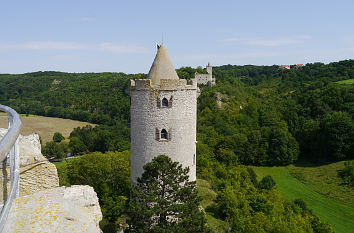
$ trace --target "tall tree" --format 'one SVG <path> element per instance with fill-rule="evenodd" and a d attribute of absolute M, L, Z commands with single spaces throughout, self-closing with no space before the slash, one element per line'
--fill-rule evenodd
<path fill-rule="evenodd" d="M 204 213 L 200 211 L 199 206 L 201 199 L 197 194 L 195 182 L 190 182 L 188 174 L 189 168 L 184 168 L 177 162 L 173 162 L 170 158 L 165 155 L 159 155 L 144 166 L 144 172 L 140 178 L 137 178 L 137 183 L 132 186 L 128 214 L 130 218 L 128 221 L 129 227 L 125 232 L 206 232 L 210 231 L 206 226 L 206 222 Z"/>

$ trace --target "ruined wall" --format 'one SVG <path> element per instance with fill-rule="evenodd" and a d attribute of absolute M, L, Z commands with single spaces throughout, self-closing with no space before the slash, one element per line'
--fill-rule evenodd
<path fill-rule="evenodd" d="M 131 94 L 131 174 L 133 183 L 142 173 L 144 165 L 158 155 L 163 154 L 167 155 L 173 160 L 181 163 L 185 167 L 190 167 L 189 177 L 192 181 L 196 180 L 196 118 L 197 96 L 197 86 L 195 80 L 190 81 L 188 85 L 186 80 L 178 79 L 180 80 L 161 80 L 160 86 L 150 86 L 150 80 L 139 81 L 139 80 L 132 81 Z M 156 128 L 160 133 L 163 128 L 169 133 L 170 139 L 166 140 L 162 139 L 156 141 Z M 157 98 L 170 100 L 172 95 L 172 107 L 158 107 Z M 145 84 L 138 84 L 141 82 L 145 82 Z"/>
<path fill-rule="evenodd" d="M 202 74 L 196 73 L 195 76 L 196 80 L 197 78 L 198 84 L 202 84 L 206 85 L 210 83 L 210 85 L 213 81 L 212 74 Z"/>
<path fill-rule="evenodd" d="M 32 135 L 24 136 L 20 135 L 19 138 L 20 167 L 20 195 L 22 196 L 34 193 L 42 190 L 59 186 L 59 181 L 56 168 L 54 164 L 50 163 L 41 153 L 41 147 L 39 137 L 37 134 L 30 134 Z M 0 195 L 0 200 L 2 200 L 7 188 L 8 194 L 10 190 L 9 182 L 10 178 L 10 171 L 9 166 L 7 166 L 6 175 L 2 169 L 2 164 L 0 164 L 1 171 L 0 176 L 0 184 L 2 188 Z M 0 140 L 6 133 L 8 129 L 0 129 Z M 7 187 L 3 185 L 4 179 L 4 175 L 8 176 L 7 177 Z"/>

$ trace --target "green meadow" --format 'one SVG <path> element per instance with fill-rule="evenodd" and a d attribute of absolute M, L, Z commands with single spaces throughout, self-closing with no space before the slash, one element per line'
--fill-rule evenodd
<path fill-rule="evenodd" d="M 316 182 L 320 182 L 317 178 L 319 173 L 324 173 L 329 171 L 323 168 L 321 172 L 313 172 L 311 176 L 304 176 L 300 178 L 296 178 L 293 174 L 302 170 L 302 173 L 307 173 L 303 170 L 318 170 L 322 168 L 320 166 L 316 168 L 310 167 L 301 167 L 289 166 L 287 167 L 252 167 L 256 173 L 259 179 L 267 175 L 271 175 L 277 183 L 277 186 L 280 190 L 285 198 L 292 200 L 299 198 L 303 199 L 307 205 L 313 212 L 316 215 L 321 219 L 330 223 L 336 232 L 341 233 L 354 233 L 354 203 L 350 201 L 346 201 L 320 193 L 320 190 L 316 190 Z M 330 193 L 330 189 L 336 189 L 335 183 L 332 187 L 326 187 Z M 331 176 L 335 180 L 336 176 Z"/>

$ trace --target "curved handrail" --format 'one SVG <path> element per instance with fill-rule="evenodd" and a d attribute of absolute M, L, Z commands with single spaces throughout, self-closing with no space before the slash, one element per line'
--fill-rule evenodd
<path fill-rule="evenodd" d="M 0 104 L 0 111 L 2 111 L 7 112 L 8 116 L 8 117 L 12 118 L 11 127 L 9 127 L 8 131 L 5 136 L 4 136 L 0 142 L 0 162 L 4 160 L 6 153 L 9 152 L 19 135 L 22 123 L 20 119 L 20 117 L 16 111 L 9 107 Z"/>
<path fill-rule="evenodd" d="M 9 154 L 10 164 L 10 180 L 11 186 L 10 193 L 6 199 L 7 192 L 4 196 L 4 204 L 0 216 L 0 233 L 4 226 L 13 201 L 17 197 L 19 196 L 19 181 L 20 177 L 19 166 L 20 162 L 19 159 L 19 155 L 18 138 L 20 131 L 22 123 L 19 114 L 11 108 L 0 104 L 0 111 L 3 111 L 7 113 L 8 121 L 8 130 L 7 132 L 0 142 L 0 162 L 2 162 L 4 171 L 6 171 L 6 167 L 8 156 Z M 7 177 L 4 176 L 3 188 L 5 189 L 7 186 Z"/>

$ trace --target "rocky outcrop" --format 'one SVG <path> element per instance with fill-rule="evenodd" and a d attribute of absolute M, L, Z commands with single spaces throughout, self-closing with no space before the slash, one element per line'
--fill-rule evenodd
<path fill-rule="evenodd" d="M 32 135 L 24 136 L 20 135 L 19 138 L 20 164 L 20 196 L 32 194 L 42 190 L 59 186 L 59 181 L 56 168 L 54 164 L 50 163 L 41 153 L 41 147 L 39 137 L 37 134 L 30 134 Z M 8 129 L 0 129 L 0 139 L 6 134 L 7 130 Z M 1 172 L 0 177 L 0 184 L 3 189 L 3 172 Z M 9 168 L 7 168 L 7 176 L 9 181 Z M 0 194 L 0 199 L 3 200 L 3 191 Z M 1 163 L 0 167 L 2 167 Z"/>
<path fill-rule="evenodd" d="M 34 194 L 20 197 L 15 200 L 4 228 L 4 232 L 12 233 L 15 232 L 50 232 L 73 233 L 77 232 L 100 233 L 99 222 L 102 218 L 97 196 L 92 187 L 79 185 L 75 185 L 70 187 L 60 187 L 41 191 Z"/>

